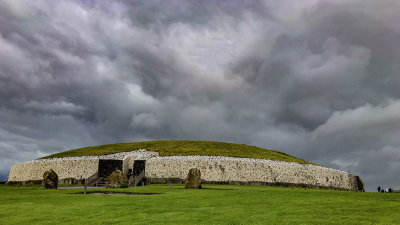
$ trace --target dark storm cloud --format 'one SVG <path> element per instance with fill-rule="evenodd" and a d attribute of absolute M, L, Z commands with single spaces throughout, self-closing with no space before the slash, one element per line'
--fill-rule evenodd
<path fill-rule="evenodd" d="M 64 150 L 98 144 L 159 139 L 191 139 L 224 141 L 250 144 L 286 152 L 305 159 L 360 175 L 370 191 L 378 185 L 390 185 L 395 188 L 400 188 L 394 180 L 396 172 L 400 169 L 399 159 L 400 143 L 397 138 L 400 130 L 399 84 L 400 32 L 398 11 L 400 7 L 396 1 L 302 1 L 297 3 L 277 1 L 88 1 L 1 1 L 0 6 L 0 152 L 1 161 L 0 177 L 7 173 L 11 165 Z"/>
<path fill-rule="evenodd" d="M 168 1 L 153 0 L 149 1 L 144 0 L 142 1 L 124 1 L 127 7 L 127 15 L 135 25 L 160 29 L 168 28 L 171 24 L 178 23 L 188 23 L 194 26 L 212 26 L 219 17 L 218 14 L 224 14 L 225 16 L 234 17 L 241 20 L 243 12 L 248 10 L 254 13 L 262 15 L 268 15 L 268 11 L 264 10 L 266 6 L 259 1 L 240 1 L 236 0 L 230 1 L 222 1 L 214 0 L 205 2 L 193 0 L 185 1 L 176 0 Z"/>

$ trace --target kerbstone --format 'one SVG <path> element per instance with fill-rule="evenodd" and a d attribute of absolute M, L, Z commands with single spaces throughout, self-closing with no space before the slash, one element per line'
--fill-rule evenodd
<path fill-rule="evenodd" d="M 57 189 L 58 183 L 58 177 L 57 173 L 56 173 L 51 169 L 47 171 L 43 174 L 44 185 L 45 189 Z"/>
<path fill-rule="evenodd" d="M 124 185 L 127 186 L 128 184 L 128 180 L 126 175 L 120 170 L 115 170 L 117 171 L 112 172 L 108 178 L 108 187 L 116 188 L 120 187 Z"/>
<path fill-rule="evenodd" d="M 185 189 L 200 189 L 201 187 L 201 174 L 200 170 L 196 168 L 193 168 L 189 170 L 186 183 L 185 185 Z"/>

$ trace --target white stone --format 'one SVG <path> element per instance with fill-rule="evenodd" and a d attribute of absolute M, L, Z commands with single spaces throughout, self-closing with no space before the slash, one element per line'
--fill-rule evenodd
<path fill-rule="evenodd" d="M 188 171 L 192 168 L 197 168 L 201 171 L 202 179 L 207 181 L 224 182 L 234 181 L 237 182 L 257 182 L 302 184 L 353 190 L 357 187 L 357 181 L 354 175 L 341 171 L 324 167 L 306 164 L 250 158 L 241 158 L 217 156 L 175 156 L 161 157 L 157 152 L 147 151 L 143 149 L 134 151 L 99 156 L 88 156 L 45 159 L 41 159 L 14 165 L 11 169 L 8 181 L 18 181 L 41 180 L 43 173 L 47 170 L 52 169 L 58 174 L 59 179 L 72 178 L 78 179 L 87 178 L 96 173 L 98 169 L 99 159 L 112 159 L 123 160 L 123 172 L 127 173 L 128 169 L 132 169 L 133 161 L 138 159 L 142 160 L 146 160 L 145 177 L 149 179 L 156 178 L 174 178 L 185 179 Z"/>

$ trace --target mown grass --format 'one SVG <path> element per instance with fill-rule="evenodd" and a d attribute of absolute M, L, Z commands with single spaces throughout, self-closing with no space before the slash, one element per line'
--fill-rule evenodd
<path fill-rule="evenodd" d="M 307 164 L 314 164 L 304 160 L 296 158 L 281 152 L 263 149 L 255 146 L 251 146 L 240 144 L 219 142 L 197 141 L 150 141 L 146 142 L 122 143 L 88 147 L 66 151 L 44 157 L 42 158 L 56 158 L 80 156 L 101 155 L 112 154 L 114 153 L 131 151 L 141 149 L 145 149 L 158 152 L 162 156 L 167 156 L 180 155 L 184 156 L 189 155 L 202 155 L 225 156 L 235 157 L 252 158 L 266 159 L 282 161 L 295 162 Z"/>
<path fill-rule="evenodd" d="M 162 193 L 157 195 L 141 196 L 107 196 L 87 195 L 77 194 L 83 190 L 43 190 L 41 186 L 19 187 L 13 187 L 0 185 L 0 224 L 399 224 L 400 220 L 400 194 L 366 193 L 307 189 L 309 190 L 276 187 L 219 185 L 204 185 L 204 189 L 196 190 L 186 190 L 183 185 L 173 185 L 171 190 L 167 185 L 152 185 L 141 187 L 121 189 L 101 189 L 105 191 L 147 193 Z M 91 189 L 90 192 L 102 191 L 98 189 Z"/>

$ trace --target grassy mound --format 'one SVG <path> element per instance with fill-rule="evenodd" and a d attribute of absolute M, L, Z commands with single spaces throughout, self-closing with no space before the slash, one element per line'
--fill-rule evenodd
<path fill-rule="evenodd" d="M 267 159 L 281 161 L 294 162 L 306 164 L 313 164 L 311 163 L 294 157 L 281 152 L 263 149 L 255 146 L 251 146 L 240 144 L 219 142 L 197 141 L 150 141 L 146 142 L 122 143 L 88 147 L 66 151 L 44 157 L 42 158 L 56 158 L 81 156 L 104 155 L 141 149 L 158 152 L 162 156 L 172 156 L 177 155 L 181 156 L 194 155 L 201 155 L 224 156 L 234 157 L 251 158 Z"/>

